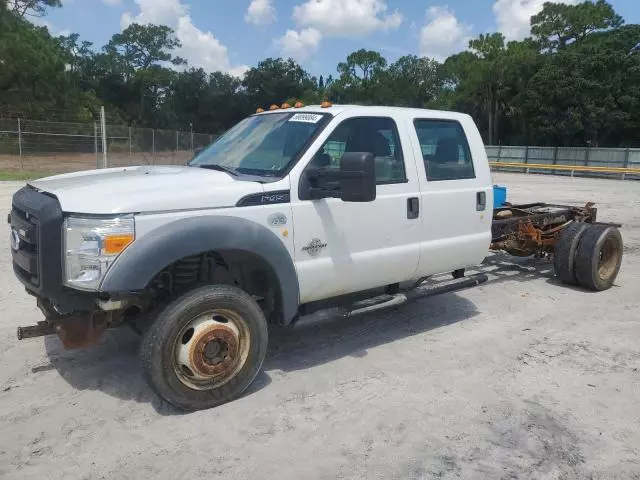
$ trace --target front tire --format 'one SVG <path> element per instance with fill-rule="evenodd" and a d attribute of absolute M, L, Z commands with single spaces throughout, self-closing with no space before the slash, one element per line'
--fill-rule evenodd
<path fill-rule="evenodd" d="M 239 397 L 253 381 L 259 372 L 266 354 L 268 339 L 267 323 L 260 306 L 245 292 L 230 285 L 214 285 L 197 288 L 178 298 L 164 309 L 143 337 L 140 352 L 143 371 L 150 385 L 158 395 L 177 408 L 188 411 L 211 408 Z"/>

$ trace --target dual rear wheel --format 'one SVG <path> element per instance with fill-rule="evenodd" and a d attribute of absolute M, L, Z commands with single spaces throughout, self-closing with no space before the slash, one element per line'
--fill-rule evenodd
<path fill-rule="evenodd" d="M 559 280 L 566 284 L 573 285 L 578 285 L 590 290 L 597 291 L 607 290 L 613 285 L 620 269 L 623 252 L 623 243 L 619 230 L 613 226 L 575 222 L 569 225 L 560 232 L 554 253 L 554 265 L 555 273 Z"/>

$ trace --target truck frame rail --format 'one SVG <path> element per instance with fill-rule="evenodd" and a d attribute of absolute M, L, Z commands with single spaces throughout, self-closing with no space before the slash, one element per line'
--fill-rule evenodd
<path fill-rule="evenodd" d="M 542 203 L 521 204 L 517 205 L 506 203 L 501 207 L 495 208 L 493 212 L 491 249 L 504 251 L 515 256 L 527 256 L 534 255 L 543 256 L 548 253 L 552 253 L 561 231 L 573 222 L 582 222 L 592 224 L 602 224 L 597 221 L 597 210 L 594 203 L 590 202 L 582 207 L 565 205 Z M 606 224 L 619 227 L 617 224 Z"/>

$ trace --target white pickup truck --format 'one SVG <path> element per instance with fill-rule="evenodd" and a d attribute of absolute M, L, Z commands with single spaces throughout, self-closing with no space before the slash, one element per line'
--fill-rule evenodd
<path fill-rule="evenodd" d="M 267 350 L 268 324 L 289 325 L 318 305 L 343 302 L 353 293 L 383 291 L 392 296 L 429 275 L 450 272 L 463 277 L 465 268 L 481 264 L 491 247 L 522 255 L 563 251 L 556 263 L 561 280 L 601 291 L 609 287 L 617 275 L 621 258 L 621 239 L 616 227 L 595 223 L 595 209 L 538 204 L 494 210 L 492 178 L 482 139 L 470 115 L 451 112 L 385 107 L 323 105 L 314 107 L 275 107 L 242 120 L 184 166 L 146 166 L 108 169 L 60 175 L 31 182 L 15 194 L 9 218 L 14 272 L 37 301 L 46 318 L 35 326 L 18 328 L 19 339 L 57 333 L 67 349 L 92 345 L 106 328 L 150 318 L 141 343 L 141 361 L 147 379 L 158 394 L 176 407 L 188 410 L 209 408 L 239 396 L 257 376 Z M 592 260 L 577 261 L 581 247 Z"/>

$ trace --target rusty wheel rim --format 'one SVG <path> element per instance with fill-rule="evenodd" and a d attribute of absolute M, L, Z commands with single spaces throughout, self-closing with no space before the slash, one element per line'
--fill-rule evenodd
<path fill-rule="evenodd" d="M 602 247 L 599 253 L 598 270 L 598 274 L 601 280 L 607 281 L 615 272 L 619 261 L 619 248 L 614 238 L 607 238 Z"/>
<path fill-rule="evenodd" d="M 174 351 L 174 370 L 179 380 L 188 387 L 197 390 L 208 390 L 217 388 L 223 385 L 233 378 L 244 366 L 248 358 L 250 342 L 250 336 L 247 324 L 240 315 L 230 310 L 222 309 L 216 309 L 200 315 L 189 322 L 182 328 L 176 339 Z"/>

